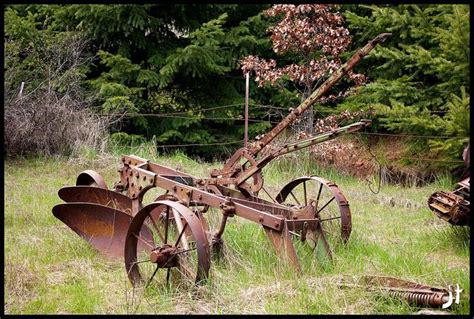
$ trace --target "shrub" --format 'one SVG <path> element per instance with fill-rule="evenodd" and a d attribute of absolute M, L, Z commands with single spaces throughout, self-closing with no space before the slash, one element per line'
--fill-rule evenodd
<path fill-rule="evenodd" d="M 104 149 L 108 119 L 99 117 L 90 109 L 92 92 L 87 93 L 81 85 L 85 75 L 90 58 L 85 54 L 87 43 L 81 36 L 73 32 L 54 32 L 46 28 L 37 28 L 36 14 L 29 14 L 27 18 L 20 18 L 14 9 L 8 8 L 5 14 L 6 25 L 4 42 L 5 54 L 5 64 L 4 101 L 5 105 L 4 124 L 5 129 L 4 144 L 7 156 L 42 155 L 64 154 L 70 155 L 85 148 Z"/>

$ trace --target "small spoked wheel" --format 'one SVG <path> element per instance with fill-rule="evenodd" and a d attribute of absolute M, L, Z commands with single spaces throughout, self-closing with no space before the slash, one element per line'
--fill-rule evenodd
<path fill-rule="evenodd" d="M 319 226 L 314 229 L 310 229 L 290 231 L 292 235 L 310 247 L 310 251 L 316 250 L 317 246 L 321 245 L 329 256 L 331 256 L 332 247 L 346 243 L 350 237 L 352 225 L 351 224 L 351 214 L 348 202 L 337 186 L 337 185 L 323 178 L 315 176 L 297 178 L 285 185 L 275 199 L 280 203 L 285 204 L 293 208 L 300 209 L 311 213 L 301 218 L 319 218 Z"/>
<path fill-rule="evenodd" d="M 146 206 L 137 213 L 130 224 L 125 243 L 125 265 L 128 276 L 134 287 L 143 286 L 147 287 L 151 284 L 161 285 L 180 280 L 198 284 L 204 282 L 208 276 L 210 264 L 210 254 L 208 241 L 200 219 L 187 207 L 179 203 L 168 200 L 160 200 Z M 152 240 L 144 238 L 142 228 L 147 228 L 151 233 Z"/>

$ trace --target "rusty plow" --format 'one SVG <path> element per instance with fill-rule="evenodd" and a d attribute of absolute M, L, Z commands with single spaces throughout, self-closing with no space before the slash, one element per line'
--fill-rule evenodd
<path fill-rule="evenodd" d="M 337 185 L 321 177 L 315 176 L 303 176 L 290 181 L 268 200 L 259 196 L 259 191 L 265 190 L 262 169 L 274 159 L 280 156 L 357 131 L 371 124 L 369 120 L 364 120 L 317 135 L 279 148 L 273 153 L 261 155 L 260 151 L 307 109 L 317 101 L 379 43 L 389 35 L 381 34 L 355 53 L 340 69 L 335 72 L 313 93 L 261 139 L 236 151 L 221 168 L 213 170 L 208 177 L 200 178 L 133 155 L 122 156 L 118 180 L 110 190 L 103 178 L 96 172 L 88 170 L 79 174 L 75 186 L 59 189 L 59 197 L 65 202 L 52 208 L 54 215 L 106 257 L 123 260 L 128 277 L 134 286 L 147 286 L 153 283 L 167 283 L 184 279 L 192 283 L 202 283 L 208 278 L 212 250 L 222 243 L 227 222 L 231 218 L 238 217 L 246 219 L 262 227 L 278 255 L 294 267 L 297 273 L 304 271 L 302 259 L 315 259 L 319 252 L 331 260 L 334 245 L 344 245 L 349 239 L 352 227 L 349 203 Z M 153 201 L 144 203 L 144 195 L 153 187 L 163 192 Z M 218 223 L 208 223 L 212 216 L 218 218 Z"/>

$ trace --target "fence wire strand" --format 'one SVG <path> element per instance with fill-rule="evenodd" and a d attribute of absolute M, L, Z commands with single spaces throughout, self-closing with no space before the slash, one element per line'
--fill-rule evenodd
<path fill-rule="evenodd" d="M 245 119 L 240 117 L 210 117 L 190 114 L 189 112 L 185 111 L 179 112 L 155 113 L 118 114 L 104 115 L 105 116 L 120 116 L 120 121 L 124 118 L 145 117 L 170 118 L 197 120 L 220 121 L 245 121 Z M 400 137 L 414 139 L 461 139 L 461 138 L 445 136 L 425 135 L 411 134 L 389 133 L 365 132 L 355 132 L 355 134 L 374 136 L 383 136 Z M 170 144 L 157 145 L 157 147 L 165 149 L 166 148 L 195 147 L 222 146 L 237 144 L 243 144 L 244 140 L 234 140 L 236 141 L 209 143 Z M 198 114 L 206 113 L 206 112 L 240 106 L 243 108 L 245 104 L 239 103 L 234 104 L 222 105 L 194 111 Z M 439 162 L 445 162 L 462 163 L 462 160 L 442 160 L 426 158 L 402 157 L 401 159 L 418 161 Z M 271 105 L 255 104 L 249 104 L 256 109 L 270 109 L 281 110 L 289 112 L 289 108 L 275 106 Z M 254 118 L 249 118 L 248 121 L 254 123 L 264 123 L 277 124 L 281 122 Z M 324 114 L 340 114 L 340 112 L 335 112 L 331 110 L 315 110 L 315 113 Z M 446 111 L 428 111 L 429 114 L 446 113 Z M 377 112 L 376 115 L 391 114 L 389 113 L 381 113 Z"/>

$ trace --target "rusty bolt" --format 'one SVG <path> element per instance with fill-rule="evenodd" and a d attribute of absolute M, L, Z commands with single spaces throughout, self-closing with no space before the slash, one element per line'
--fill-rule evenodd
<path fill-rule="evenodd" d="M 146 176 L 144 174 L 143 179 L 145 182 L 146 180 Z"/>
<path fill-rule="evenodd" d="M 198 200 L 202 200 L 202 195 L 199 195 L 198 198 Z"/>
<path fill-rule="evenodd" d="M 130 159 L 128 162 L 129 165 L 132 163 Z"/>
<path fill-rule="evenodd" d="M 259 217 L 259 222 L 262 223 L 263 223 L 264 219 L 264 218 L 261 214 Z"/>
<path fill-rule="evenodd" d="M 279 227 L 279 225 L 280 225 L 278 221 L 274 221 L 276 222 L 274 223 L 275 227 Z"/>
<path fill-rule="evenodd" d="M 132 181 L 131 186 L 134 187 L 134 183 Z"/>
<path fill-rule="evenodd" d="M 142 190 L 143 187 L 141 186 L 139 186 L 139 190 Z"/>
<path fill-rule="evenodd" d="M 175 184 L 172 188 L 172 189 L 175 193 L 177 191 L 177 187 Z"/>

